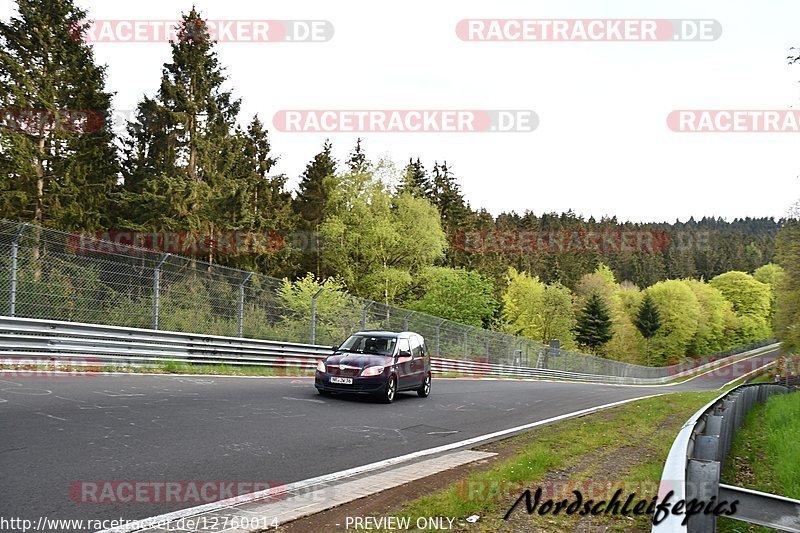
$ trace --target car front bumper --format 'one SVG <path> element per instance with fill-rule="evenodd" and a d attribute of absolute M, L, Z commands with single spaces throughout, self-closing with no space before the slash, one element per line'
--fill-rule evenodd
<path fill-rule="evenodd" d="M 381 392 L 386 388 L 387 378 L 385 375 L 381 375 L 372 377 L 353 377 L 353 384 L 339 384 L 330 382 L 330 374 L 317 371 L 315 377 L 315 387 L 319 390 L 334 392 L 373 394 Z"/>

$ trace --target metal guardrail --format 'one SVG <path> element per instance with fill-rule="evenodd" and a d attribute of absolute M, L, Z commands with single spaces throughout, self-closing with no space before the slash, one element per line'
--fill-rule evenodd
<path fill-rule="evenodd" d="M 693 415 L 681 429 L 672 446 L 664 466 L 659 491 L 660 502 L 670 491 L 674 492 L 670 502 L 697 500 L 703 501 L 730 502 L 738 500 L 737 511 L 728 518 L 769 527 L 784 531 L 800 532 L 800 501 L 720 483 L 720 476 L 732 443 L 734 433 L 742 424 L 749 409 L 756 403 L 765 401 L 769 396 L 789 392 L 784 386 L 773 384 L 752 384 L 739 386 L 711 401 Z M 682 524 L 686 514 L 669 513 L 663 521 L 651 528 L 654 533 L 685 533 L 714 532 L 716 528 L 716 514 L 701 512 L 688 518 L 687 524 Z"/>
<path fill-rule="evenodd" d="M 106 364 L 119 365 L 140 365 L 149 363 L 170 362 L 264 366 L 276 368 L 314 368 L 317 360 L 332 353 L 331 347 L 305 344 L 143 329 L 68 322 L 7 317 L 3 316 L 0 320 L 0 352 L 9 364 L 17 360 L 28 362 L 56 360 L 91 366 Z"/>
<path fill-rule="evenodd" d="M 6 364 L 56 361 L 70 361 L 76 365 L 142 365 L 171 362 L 263 366 L 279 369 L 314 369 L 318 360 L 332 352 L 329 346 L 134 328 L 60 321 L 0 316 L 0 355 Z M 661 384 L 697 373 L 721 364 L 775 348 L 778 345 L 771 345 L 660 378 L 638 378 L 602 375 L 551 369 L 431 357 L 432 370 L 436 373 L 484 376 L 571 380 L 623 384 Z"/>

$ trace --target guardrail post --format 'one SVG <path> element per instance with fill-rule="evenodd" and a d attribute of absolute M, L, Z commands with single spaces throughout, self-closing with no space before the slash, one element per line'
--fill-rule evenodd
<path fill-rule="evenodd" d="M 721 456 L 724 460 L 730 450 L 734 428 L 735 408 L 735 402 L 728 399 L 722 400 L 724 417 L 723 424 L 723 431 L 725 435 L 724 439 L 725 443 L 724 449 Z"/>
<path fill-rule="evenodd" d="M 476 328 L 472 326 L 471 325 L 464 333 L 464 342 L 463 359 L 466 360 L 467 358 L 467 353 L 468 349 L 467 345 L 468 337 L 469 332 Z"/>
<path fill-rule="evenodd" d="M 11 317 L 15 316 L 17 288 L 17 282 L 19 241 L 28 223 L 23 223 L 17 232 L 11 244 L 11 258 L 10 281 L 9 306 L 8 313 Z"/>
<path fill-rule="evenodd" d="M 361 331 L 366 330 L 367 314 L 368 309 L 376 302 L 374 301 L 370 301 L 364 308 L 362 312 L 361 329 L 363 330 Z"/>
<path fill-rule="evenodd" d="M 716 454 L 713 458 L 713 460 L 721 461 L 723 459 L 722 455 L 724 448 L 724 438 L 723 433 L 724 421 L 724 417 L 716 414 L 709 414 L 706 419 L 706 426 L 704 432 L 705 435 L 710 436 L 715 436 L 717 440 L 716 443 Z"/>
<path fill-rule="evenodd" d="M 310 331 L 310 344 L 315 344 L 316 340 L 316 301 L 320 294 L 324 291 L 324 286 L 316 292 L 312 298 L 311 303 L 311 308 Z"/>
<path fill-rule="evenodd" d="M 243 338 L 243 322 L 244 300 L 244 288 L 245 284 L 249 281 L 253 274 L 253 272 L 249 272 L 245 278 L 239 286 L 238 316 L 238 336 Z"/>
<path fill-rule="evenodd" d="M 159 329 L 159 312 L 160 290 L 160 285 L 161 269 L 165 261 L 170 257 L 169 253 L 163 255 L 160 261 L 154 271 L 153 300 L 153 306 L 152 329 L 157 330 Z"/>
<path fill-rule="evenodd" d="M 710 461 L 718 461 L 719 445 L 719 435 L 698 435 L 695 441 L 694 454 L 696 459 L 700 459 Z"/>
<path fill-rule="evenodd" d="M 690 459 L 687 465 L 686 500 L 696 499 L 705 502 L 717 500 L 719 490 L 720 462 Z M 689 518 L 688 531 L 707 532 L 716 532 L 716 515 L 712 514 L 698 513 Z"/>

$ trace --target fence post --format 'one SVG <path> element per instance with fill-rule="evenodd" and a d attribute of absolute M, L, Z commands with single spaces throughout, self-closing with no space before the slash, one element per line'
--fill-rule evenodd
<path fill-rule="evenodd" d="M 17 273 L 18 269 L 17 265 L 19 245 L 19 240 L 28 224 L 29 223 L 23 223 L 17 232 L 12 242 L 11 251 L 11 265 L 10 280 L 9 309 L 8 313 L 11 317 L 15 316 L 17 285 Z"/>
<path fill-rule="evenodd" d="M 162 257 L 154 271 L 153 300 L 153 312 L 152 329 L 157 330 L 159 329 L 159 312 L 160 290 L 160 279 L 161 269 L 165 261 L 170 257 L 170 253 L 166 253 Z"/>
<path fill-rule="evenodd" d="M 313 296 L 311 302 L 311 312 L 310 335 L 310 344 L 315 344 L 316 340 L 316 301 L 319 296 L 324 290 L 324 288 L 320 288 Z"/>
<path fill-rule="evenodd" d="M 415 311 L 411 311 L 403 320 L 404 324 L 404 331 L 408 331 L 409 320 L 415 313 Z"/>
<path fill-rule="evenodd" d="M 238 336 L 243 338 L 243 321 L 244 299 L 244 287 L 245 285 L 253 275 L 253 272 L 248 272 L 247 276 L 244 279 L 239 286 L 238 316 Z"/>
<path fill-rule="evenodd" d="M 463 358 L 466 362 L 467 357 L 467 353 L 468 349 L 467 345 L 469 332 L 476 328 L 474 326 L 470 326 L 464 333 L 464 345 Z"/>
<path fill-rule="evenodd" d="M 442 325 L 446 322 L 446 319 L 443 319 L 436 327 L 436 356 L 439 357 L 441 356 L 440 351 L 440 329 Z"/>
<path fill-rule="evenodd" d="M 361 331 L 366 330 L 366 326 L 367 312 L 370 307 L 376 302 L 374 301 L 370 301 L 364 308 L 362 312 L 361 329 L 363 330 Z"/>

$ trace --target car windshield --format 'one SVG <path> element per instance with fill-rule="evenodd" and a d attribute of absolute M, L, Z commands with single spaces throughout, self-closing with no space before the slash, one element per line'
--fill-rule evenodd
<path fill-rule="evenodd" d="M 346 340 L 338 350 L 358 353 L 371 354 L 388 356 L 393 354 L 396 343 L 396 337 L 361 335 L 353 335 Z"/>

